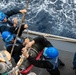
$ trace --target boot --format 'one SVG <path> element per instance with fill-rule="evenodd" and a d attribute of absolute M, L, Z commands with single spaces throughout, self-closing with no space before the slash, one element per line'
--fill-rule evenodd
<path fill-rule="evenodd" d="M 58 64 L 61 66 L 65 66 L 65 65 L 58 57 Z"/>

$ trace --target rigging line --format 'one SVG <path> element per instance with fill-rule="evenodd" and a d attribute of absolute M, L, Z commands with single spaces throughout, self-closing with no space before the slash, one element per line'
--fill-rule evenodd
<path fill-rule="evenodd" d="M 16 38 L 15 38 L 13 46 L 11 50 L 11 57 L 16 43 L 19 32 L 20 32 L 21 26 L 24 21 L 24 19 L 26 14 L 23 14 L 20 24 L 19 28 L 17 32 Z M 27 11 L 28 7 L 30 0 L 28 0 L 27 4 L 25 8 Z"/>
<path fill-rule="evenodd" d="M 26 36 L 28 39 L 29 35 L 28 29 L 27 27 L 27 32 Z"/>

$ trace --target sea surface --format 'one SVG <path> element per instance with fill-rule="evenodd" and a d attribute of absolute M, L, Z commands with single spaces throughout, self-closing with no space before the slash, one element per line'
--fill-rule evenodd
<path fill-rule="evenodd" d="M 25 24 L 26 22 L 29 26 L 29 29 L 35 31 L 47 33 L 61 36 L 72 38 L 76 38 L 76 8 L 75 6 L 76 4 L 71 4 L 67 3 L 62 0 L 30 0 L 28 7 L 26 16 L 25 17 Z M 26 7 L 28 0 L 0 0 L 0 11 L 5 11 L 10 10 L 14 8 L 19 8 L 24 9 Z M 12 16 L 9 18 L 13 20 L 13 17 L 17 17 L 18 19 L 19 24 L 22 18 L 22 14 L 18 14 L 13 16 Z"/>

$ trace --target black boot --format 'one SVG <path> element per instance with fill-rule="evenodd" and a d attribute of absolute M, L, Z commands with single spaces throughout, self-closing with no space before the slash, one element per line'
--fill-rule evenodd
<path fill-rule="evenodd" d="M 65 66 L 65 65 L 58 57 L 58 64 L 61 66 Z"/>
<path fill-rule="evenodd" d="M 73 70 L 76 70 L 76 67 L 74 66 L 73 65 Z"/>
<path fill-rule="evenodd" d="M 65 65 L 62 61 L 60 64 L 61 66 L 65 66 Z"/>

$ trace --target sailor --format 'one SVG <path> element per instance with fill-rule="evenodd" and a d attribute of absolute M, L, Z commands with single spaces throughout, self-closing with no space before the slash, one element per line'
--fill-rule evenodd
<path fill-rule="evenodd" d="M 43 68 L 47 68 L 46 69 L 50 74 L 51 75 L 60 75 L 60 73 L 58 69 L 58 54 L 59 56 L 58 50 L 57 50 L 53 47 L 48 47 L 50 48 L 45 48 L 44 52 L 43 53 L 44 57 L 43 60 L 35 60 L 33 57 L 29 56 L 29 54 L 26 48 L 24 50 L 23 48 L 23 53 L 26 58 L 27 58 L 30 63 L 37 67 Z"/>
<path fill-rule="evenodd" d="M 57 49 L 45 38 L 42 36 L 40 36 L 35 38 L 30 42 L 26 44 L 26 45 L 22 50 L 23 55 L 25 56 L 30 63 L 37 67 L 43 68 L 47 68 L 46 69 L 50 74 L 51 75 L 60 75 L 60 73 L 58 67 L 58 57 L 59 53 Z M 40 50 L 44 49 L 43 52 L 42 57 L 41 55 L 41 60 L 34 60 L 36 59 L 32 57 L 28 52 L 28 48 L 31 48 L 35 43 L 36 45 L 35 44 L 36 48 L 36 49 Z M 60 62 L 63 64 L 65 63 Z M 35 48 L 35 47 L 34 46 L 34 48 Z M 60 60 L 60 59 L 59 58 L 59 60 Z"/>
<path fill-rule="evenodd" d="M 5 13 L 0 11 L 0 32 L 2 33 L 4 31 L 10 31 L 12 33 L 16 34 L 18 29 L 17 25 L 18 23 L 17 18 L 14 18 L 14 22 L 13 22 L 8 18 L 11 17 L 11 16 L 16 14 L 19 13 L 23 13 L 23 14 L 27 12 L 25 9 L 21 10 L 20 10 L 16 8 L 15 10 L 15 8 L 11 10 L 6 12 Z M 26 28 L 28 28 L 28 25 L 27 24 L 23 24 L 20 31 L 22 31 Z M 18 35 L 21 36 L 21 34 Z"/>
<path fill-rule="evenodd" d="M 25 46 L 26 42 L 26 41 L 30 40 L 28 38 L 23 40 L 22 38 L 18 37 L 17 38 L 17 42 L 16 43 L 13 51 L 12 56 L 15 60 L 16 64 L 20 58 L 22 48 Z M 11 53 L 12 45 L 13 47 L 15 35 L 11 33 L 8 31 L 4 31 L 2 34 L 2 39 L 4 40 L 5 44 L 6 50 Z"/>

